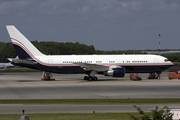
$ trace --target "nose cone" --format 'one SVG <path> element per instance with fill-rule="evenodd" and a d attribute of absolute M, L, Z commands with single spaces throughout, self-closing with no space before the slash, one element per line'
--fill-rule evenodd
<path fill-rule="evenodd" d="M 171 65 L 174 65 L 174 63 L 170 61 L 169 61 Z"/>
<path fill-rule="evenodd" d="M 174 64 L 174 63 L 170 61 L 169 60 L 169 65 L 170 67 L 169 68 L 175 65 Z"/>

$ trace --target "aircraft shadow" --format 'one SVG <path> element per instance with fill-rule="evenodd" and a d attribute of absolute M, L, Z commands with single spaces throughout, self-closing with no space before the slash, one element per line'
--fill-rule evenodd
<path fill-rule="evenodd" d="M 14 80 L 17 82 L 39 82 L 41 80 Z"/>
<path fill-rule="evenodd" d="M 124 79 L 98 79 L 97 81 L 93 81 L 85 80 L 81 79 L 84 81 L 91 82 L 104 81 L 128 81 Z"/>

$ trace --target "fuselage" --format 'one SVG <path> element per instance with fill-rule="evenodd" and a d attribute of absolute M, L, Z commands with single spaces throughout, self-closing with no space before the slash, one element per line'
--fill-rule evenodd
<path fill-rule="evenodd" d="M 33 61 L 34 59 L 38 64 L 31 66 L 31 68 L 35 68 L 36 69 L 49 71 L 57 73 L 83 73 L 85 72 L 83 68 L 76 64 L 73 63 L 81 63 L 96 64 L 104 66 L 120 66 L 125 68 L 127 74 L 132 72 L 135 73 L 147 73 L 160 72 L 165 70 L 173 66 L 173 63 L 171 62 L 166 58 L 162 56 L 156 55 L 146 55 L 142 54 L 144 55 L 49 55 L 37 56 L 33 57 Z M 26 67 L 30 65 L 28 65 L 27 66 L 23 64 L 24 65 L 21 65 Z"/>

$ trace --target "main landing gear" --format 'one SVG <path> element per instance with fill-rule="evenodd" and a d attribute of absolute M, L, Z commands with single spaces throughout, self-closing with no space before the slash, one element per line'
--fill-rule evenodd
<path fill-rule="evenodd" d="M 53 77 L 51 72 L 47 72 L 43 71 L 43 72 L 41 80 L 48 81 L 55 81 L 55 79 Z"/>
<path fill-rule="evenodd" d="M 157 79 L 160 80 L 161 78 L 161 73 L 163 72 L 157 72 L 158 76 L 157 74 Z"/>
<path fill-rule="evenodd" d="M 91 80 L 97 81 L 98 79 L 98 78 L 94 76 L 95 77 L 91 76 L 86 76 L 85 75 L 84 80 L 86 80 L 93 81 Z"/>
<path fill-rule="evenodd" d="M 89 76 L 85 76 L 84 79 L 85 80 L 86 80 L 93 81 L 91 80 L 97 81 L 98 79 L 99 78 L 95 77 L 96 71 L 90 71 L 92 72 L 87 75 Z"/>

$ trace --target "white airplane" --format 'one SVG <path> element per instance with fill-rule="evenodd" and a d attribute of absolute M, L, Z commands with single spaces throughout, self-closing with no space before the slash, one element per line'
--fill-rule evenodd
<path fill-rule="evenodd" d="M 11 62 L 8 62 L 8 63 L 0 63 L 0 71 L 2 71 L 8 69 L 17 67 L 16 65 L 11 64 Z M 18 59 L 18 56 L 15 59 Z M 10 61 L 11 61 L 11 58 Z M 9 59 L 8 59 L 9 60 Z"/>
<path fill-rule="evenodd" d="M 6 27 L 16 50 L 17 54 L 19 57 L 19 59 L 12 59 L 12 64 L 25 67 L 36 69 L 52 73 L 62 73 L 66 74 L 77 73 L 84 73 L 88 75 L 83 78 L 86 80 L 95 80 L 99 79 L 94 75 L 97 74 L 102 74 L 106 76 L 119 77 L 124 77 L 125 73 L 156 73 L 160 76 L 161 72 L 173 66 L 173 63 L 166 58 L 162 56 L 156 55 L 45 55 L 40 52 L 26 37 L 17 30 L 15 26 L 11 25 L 7 25 Z"/>
<path fill-rule="evenodd" d="M 11 62 L 7 63 L 0 63 L 0 71 L 6 70 L 7 69 L 14 68 L 16 66 L 12 64 L 11 63 Z"/>

